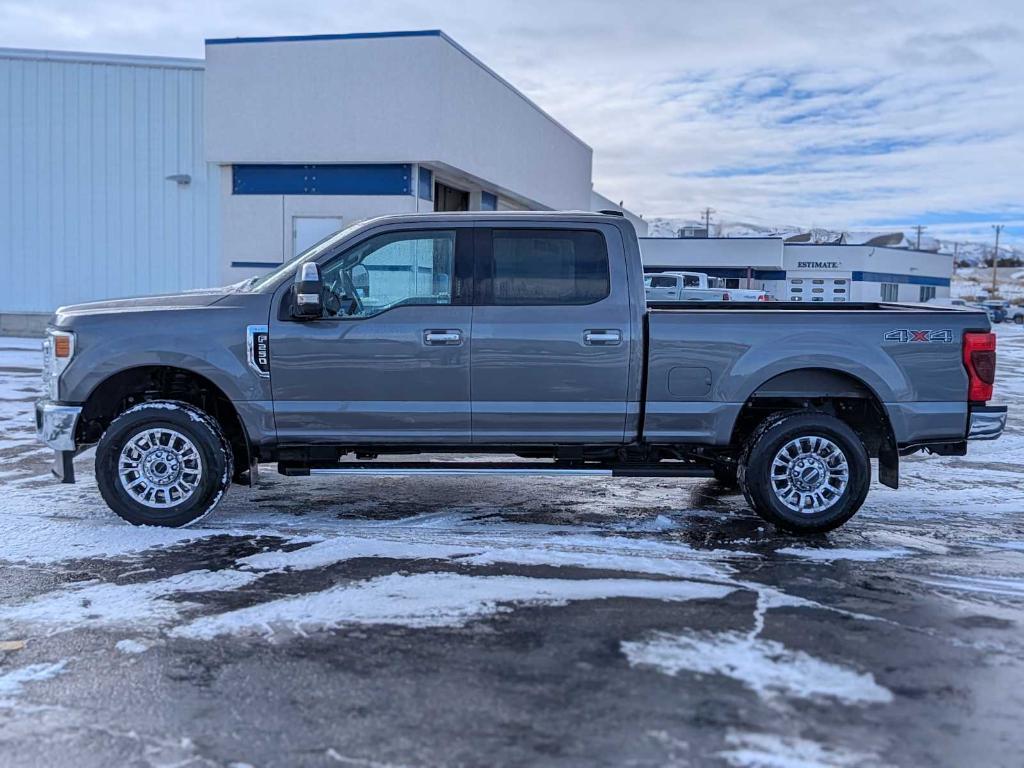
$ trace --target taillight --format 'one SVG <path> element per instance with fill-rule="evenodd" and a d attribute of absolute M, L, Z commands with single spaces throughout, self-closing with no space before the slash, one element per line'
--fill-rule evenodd
<path fill-rule="evenodd" d="M 758 295 L 758 301 L 768 301 L 768 295 L 763 293 Z"/>
<path fill-rule="evenodd" d="M 973 402 L 986 402 L 992 398 L 996 366 L 996 338 L 994 333 L 975 333 L 969 332 L 964 334 L 963 341 L 963 362 L 969 376 L 968 401 Z"/>

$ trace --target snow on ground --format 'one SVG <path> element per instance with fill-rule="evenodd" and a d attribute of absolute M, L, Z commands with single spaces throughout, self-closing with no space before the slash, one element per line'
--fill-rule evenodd
<path fill-rule="evenodd" d="M 890 703 L 894 697 L 889 690 L 877 684 L 870 673 L 863 673 L 820 660 L 802 651 L 792 651 L 777 642 L 735 632 L 710 633 L 699 632 L 677 636 L 659 633 L 643 641 L 624 642 L 622 647 L 630 663 L 636 666 L 651 667 L 666 674 L 675 675 L 684 670 L 704 674 L 719 674 L 739 681 L 764 698 L 784 696 L 806 699 L 829 697 L 851 704 Z"/>
<path fill-rule="evenodd" d="M 5 672 L 0 672 L 0 709 L 10 708 L 16 705 L 15 699 L 24 692 L 25 687 L 31 683 L 48 680 L 60 674 L 68 663 L 63 660 L 58 662 L 33 664 Z"/>
<path fill-rule="evenodd" d="M 522 503 L 522 487 L 504 493 L 510 482 L 427 478 L 407 483 L 371 478 L 350 480 L 351 501 L 336 481 L 304 479 L 304 499 L 322 495 L 320 511 L 293 508 L 273 490 L 279 479 L 270 481 L 271 502 L 247 503 L 252 492 L 235 489 L 218 512 L 195 528 L 180 530 L 131 528 L 112 517 L 99 498 L 86 461 L 79 460 L 79 483 L 69 487 L 53 483 L 41 468 L 41 452 L 34 442 L 31 405 L 38 389 L 38 341 L 0 338 L 0 476 L 6 491 L 0 495 L 0 514 L 9 524 L 0 552 L 3 561 L 40 565 L 73 559 L 142 557 L 143 553 L 226 535 L 239 538 L 276 537 L 284 547 L 239 558 L 231 570 L 176 575 L 170 578 L 131 584 L 74 584 L 25 604 L 0 609 L 0 621 L 34 622 L 62 627 L 119 620 L 170 631 L 192 604 L 168 596 L 245 588 L 266 574 L 317 569 L 361 558 L 449 562 L 478 567 L 500 564 L 588 568 L 704 583 L 712 593 L 739 588 L 732 562 L 765 556 L 758 548 L 691 546 L 673 535 L 687 511 L 676 482 L 586 481 L 540 478 L 530 484 L 539 491 L 561 487 L 564 509 L 587 511 L 612 506 L 620 512 L 562 525 L 514 519 L 514 505 Z M 950 530 L 973 530 L 977 519 L 1019 512 L 1023 500 L 1024 432 L 1015 419 L 1001 441 L 972 444 L 969 457 L 912 457 L 903 463 L 904 488 L 896 492 L 875 484 L 862 514 L 825 544 L 800 542 L 774 548 L 775 555 L 822 564 L 910 559 L 949 551 L 948 543 L 921 533 L 912 521 L 945 515 Z M 625 584 L 611 578 L 580 592 L 554 580 L 516 579 L 489 581 L 446 574 L 417 574 L 347 585 L 315 595 L 267 602 L 218 619 L 208 617 L 180 632 L 247 631 L 260 626 L 335 626 L 346 621 L 340 606 L 346 606 L 352 622 L 456 623 L 493 612 L 498 604 L 552 604 L 622 595 Z M 998 327 L 1000 372 L 995 400 L 1024 403 L 1024 330 L 1015 326 Z M 986 575 L 940 572 L 921 575 L 942 588 L 1017 594 L 1015 575 L 994 570 Z M 1011 553 L 1024 544 L 1015 540 L 990 541 L 974 535 L 960 547 L 995 547 Z M 391 501 L 414 513 L 383 520 L 365 516 Z M 431 577 L 458 595 L 461 600 L 433 602 Z M 415 507 L 415 498 L 448 498 L 444 508 Z M 393 601 L 393 611 L 366 608 L 378 599 Z M 656 516 L 635 518 L 629 510 L 657 510 Z M 873 526 L 880 515 L 897 521 L 897 525 Z M 635 590 L 657 594 L 654 582 Z M 668 591 L 663 600 L 683 599 L 676 594 Z M 514 503 L 503 509 L 502 498 Z"/>
<path fill-rule="evenodd" d="M 58 486 L 47 473 L 47 451 L 35 443 L 32 403 L 39 391 L 38 341 L 0 339 L 0 567 L 8 581 L 28 585 L 18 593 L 0 583 L 0 604 L 0 640 L 28 638 L 35 643 L 88 631 L 109 638 L 107 652 L 126 663 L 144 663 L 178 642 L 211 647 L 218 643 L 285 644 L 337 632 L 472 630 L 527 612 L 635 601 L 661 605 L 667 618 L 702 605 L 729 605 L 729 623 L 620 632 L 610 651 L 640 681 L 720 680 L 771 708 L 844 706 L 862 711 L 891 707 L 902 690 L 885 679 L 893 670 L 846 658 L 867 643 L 864 625 L 891 626 L 885 602 L 850 601 L 846 588 L 877 589 L 876 578 L 912 605 L 924 592 L 954 613 L 1019 622 L 1024 593 L 1024 328 L 998 327 L 999 367 L 995 401 L 1011 405 L 1009 429 L 1000 441 L 972 444 L 967 457 L 914 456 L 903 459 L 899 491 L 874 484 L 862 512 L 830 536 L 799 540 L 773 532 L 745 509 L 742 499 L 707 481 L 658 479 L 500 478 L 281 478 L 269 466 L 258 489 L 232 489 L 217 512 L 189 530 L 134 528 L 120 522 L 101 502 L 92 473 L 91 452 L 77 459 L 78 484 Z M 851 765 L 877 762 L 872 750 L 820 742 L 812 732 L 777 732 L 732 728 L 718 758 L 736 766 Z M 58 674 L 63 681 L 80 668 L 63 652 L 20 662 L 22 651 L 0 650 L 0 708 L 32 697 Z M 843 627 L 861 626 L 843 652 L 817 647 L 822 629 L 787 635 L 784 629 L 809 614 Z M 1024 643 L 1016 632 L 983 641 L 986 660 L 1014 659 L 1024 655 Z"/>
<path fill-rule="evenodd" d="M 872 766 L 883 764 L 875 755 L 858 751 L 839 749 L 801 738 L 781 738 L 774 734 L 731 731 L 727 737 L 729 748 L 718 753 L 730 765 L 739 768 L 842 768 Z"/>

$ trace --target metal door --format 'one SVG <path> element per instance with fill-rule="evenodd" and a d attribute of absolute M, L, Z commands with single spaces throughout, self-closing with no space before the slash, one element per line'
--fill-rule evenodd
<path fill-rule="evenodd" d="M 370 237 L 323 263 L 324 282 L 341 297 L 339 315 L 308 322 L 297 322 L 275 315 L 271 320 L 271 379 L 278 436 L 283 443 L 365 444 L 370 443 L 468 444 L 471 438 L 469 368 L 472 310 L 457 275 L 456 261 L 469 264 L 472 228 L 441 230 L 398 230 Z"/>
<path fill-rule="evenodd" d="M 473 441 L 480 444 L 620 443 L 624 437 L 630 354 L 633 337 L 624 250 L 615 227 L 546 229 L 526 224 L 520 227 L 478 228 L 476 239 L 477 287 L 473 318 L 471 378 Z"/>

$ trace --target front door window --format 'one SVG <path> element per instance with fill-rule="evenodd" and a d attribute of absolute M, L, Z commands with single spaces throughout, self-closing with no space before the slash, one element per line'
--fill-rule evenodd
<path fill-rule="evenodd" d="M 338 257 L 323 269 L 323 282 L 327 292 L 326 309 L 329 316 L 350 318 L 357 317 L 370 317 L 397 306 L 420 305 L 449 305 L 452 301 L 452 281 L 456 235 L 454 229 L 424 232 L 393 232 L 372 238 Z"/>

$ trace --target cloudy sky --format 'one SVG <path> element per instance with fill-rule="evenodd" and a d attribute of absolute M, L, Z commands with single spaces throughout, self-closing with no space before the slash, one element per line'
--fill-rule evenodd
<path fill-rule="evenodd" d="M 993 223 L 1005 223 L 1004 239 L 1024 246 L 1024 8 L 1019 0 L 924 1 L 784 0 L 649 1 L 563 0 L 471 1 L 229 0 L 0 0 L 0 45 L 200 57 L 207 37 L 442 28 L 595 148 L 594 178 L 597 189 L 648 216 L 693 218 L 707 205 L 727 220 L 854 229 L 882 229 L 924 224 L 935 236 L 991 240 Z"/>

